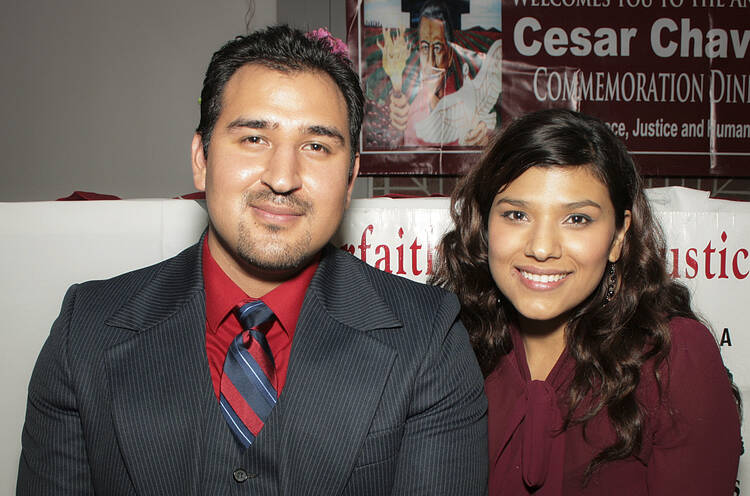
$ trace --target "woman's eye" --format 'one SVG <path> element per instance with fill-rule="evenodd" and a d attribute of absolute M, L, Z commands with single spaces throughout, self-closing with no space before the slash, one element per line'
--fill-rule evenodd
<path fill-rule="evenodd" d="M 510 210 L 512 211 L 507 211 L 502 214 L 502 216 L 512 221 L 522 221 L 526 219 L 526 215 L 524 212 L 520 211 L 514 211 Z"/>
<path fill-rule="evenodd" d="M 575 214 L 568 217 L 568 223 L 577 225 L 581 225 L 589 223 L 592 220 L 587 216 L 579 214 Z"/>

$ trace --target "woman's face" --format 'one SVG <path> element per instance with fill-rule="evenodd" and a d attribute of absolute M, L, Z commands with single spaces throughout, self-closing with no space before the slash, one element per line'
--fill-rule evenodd
<path fill-rule="evenodd" d="M 608 261 L 615 262 L 620 257 L 624 237 L 630 223 L 630 211 L 626 211 L 623 226 L 618 232 L 615 226 L 615 212 L 606 186 L 593 174 L 588 166 L 570 166 L 566 167 L 533 167 L 525 172 L 496 195 L 491 208 L 488 223 L 489 247 L 489 266 L 493 279 L 502 293 L 514 306 L 521 316 L 522 326 L 524 321 L 567 321 L 567 315 L 596 289 L 603 275 Z"/>

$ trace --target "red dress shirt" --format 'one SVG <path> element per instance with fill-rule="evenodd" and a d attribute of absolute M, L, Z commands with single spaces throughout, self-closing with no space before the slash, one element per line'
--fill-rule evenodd
<path fill-rule="evenodd" d="M 212 381 L 217 400 L 220 396 L 220 387 L 223 367 L 227 352 L 232 341 L 242 330 L 241 326 L 234 313 L 235 307 L 253 300 L 227 276 L 211 255 L 206 238 L 204 242 L 202 255 L 204 283 L 206 298 L 206 349 Z M 278 394 L 280 395 L 285 384 L 293 336 L 306 291 L 318 265 L 319 257 L 293 278 L 283 283 L 265 295 L 260 299 L 274 312 L 276 319 L 266 335 L 267 341 L 274 358 Z"/>
<path fill-rule="evenodd" d="M 633 456 L 604 464 L 582 488 L 584 472 L 592 458 L 603 448 L 614 441 L 615 434 L 606 412 L 602 411 L 587 423 L 585 435 L 580 424 L 561 432 L 559 428 L 566 413 L 568 387 L 574 371 L 574 361 L 565 350 L 545 381 L 531 380 L 521 336 L 512 329 L 513 348 L 486 379 L 485 388 L 488 399 L 488 426 L 490 471 L 489 496 L 515 496 L 532 494 L 536 496 L 585 495 L 629 496 L 664 495 L 700 496 L 733 494 L 741 446 L 739 415 L 730 388 L 730 383 L 714 338 L 702 324 L 690 319 L 676 318 L 669 323 L 672 343 L 668 358 L 660 366 L 663 390 L 660 398 L 653 372 L 653 360 L 644 364 L 635 396 L 646 412 L 641 450 Z M 529 484 L 538 487 L 534 493 L 529 488 Z"/>

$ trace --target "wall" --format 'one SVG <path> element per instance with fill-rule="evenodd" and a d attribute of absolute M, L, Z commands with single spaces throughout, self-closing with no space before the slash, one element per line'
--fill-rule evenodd
<path fill-rule="evenodd" d="M 5 2 L 0 20 L 0 92 L 3 104 L 0 125 L 1 172 L 0 201 L 52 200 L 78 190 L 115 194 L 127 198 L 170 197 L 194 191 L 189 168 L 190 141 L 199 116 L 198 100 L 204 73 L 212 53 L 230 38 L 245 31 L 245 14 L 249 0 L 132 0 L 126 3 L 112 0 L 41 0 Z M 277 22 L 276 0 L 257 0 L 251 29 Z"/>
<path fill-rule="evenodd" d="M 278 21 L 306 30 L 312 28 L 327 27 L 333 35 L 345 40 L 346 36 L 346 20 L 345 16 L 346 4 L 345 0 L 279 0 L 278 7 Z"/>
<path fill-rule="evenodd" d="M 33 2 L 9 2 L 0 18 L 0 93 L 3 97 L 0 144 L 4 156 L 0 165 L 0 202 L 52 200 L 69 195 L 75 190 L 112 194 L 125 198 L 169 198 L 194 191 L 190 170 L 190 141 L 199 117 L 198 99 L 205 70 L 213 52 L 233 36 L 246 32 L 246 14 L 250 0 L 219 0 L 211 3 L 198 0 L 134 0 L 125 4 L 111 0 L 40 0 Z M 256 0 L 250 30 L 279 22 L 302 28 L 326 26 L 338 37 L 345 38 L 345 0 L 281 0 L 277 8 L 277 0 Z M 371 179 L 358 179 L 353 197 L 368 197 L 371 190 Z"/>

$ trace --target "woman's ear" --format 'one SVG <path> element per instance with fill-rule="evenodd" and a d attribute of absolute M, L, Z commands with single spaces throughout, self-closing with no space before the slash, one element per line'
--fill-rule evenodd
<path fill-rule="evenodd" d="M 616 233 L 611 246 L 608 259 L 610 263 L 614 263 L 618 261 L 621 255 L 624 242 L 625 236 L 630 226 L 631 220 L 631 211 L 627 209 L 624 213 L 623 225 Z"/>

